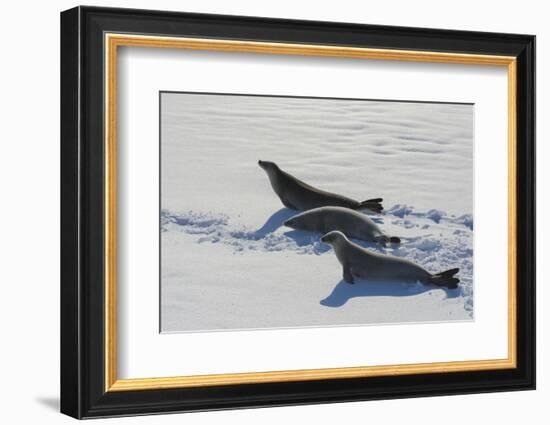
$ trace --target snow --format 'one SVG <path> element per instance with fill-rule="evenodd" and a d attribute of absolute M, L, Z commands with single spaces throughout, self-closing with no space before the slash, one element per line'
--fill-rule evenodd
<path fill-rule="evenodd" d="M 162 93 L 161 102 L 161 328 L 163 332 L 200 331 L 466 320 L 473 319 L 473 106 L 468 105 Z M 364 282 L 350 285 L 342 281 L 342 270 L 330 246 L 322 243 L 318 234 L 292 230 L 281 224 L 297 212 L 282 207 L 257 159 L 274 161 L 284 170 L 314 186 L 361 200 L 383 196 L 385 213 L 370 216 L 388 234 L 402 238 L 402 245 L 384 248 L 358 241 L 364 247 L 413 260 L 433 273 L 459 267 L 460 289 L 449 290 L 416 284 Z"/>

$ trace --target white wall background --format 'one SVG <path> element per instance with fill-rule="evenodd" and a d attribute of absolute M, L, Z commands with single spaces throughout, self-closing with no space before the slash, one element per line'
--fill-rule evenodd
<path fill-rule="evenodd" d="M 59 27 L 59 12 L 78 4 L 72 1 L 57 0 L 46 2 L 12 1 L 3 5 L 0 23 L 2 46 L 0 68 L 0 192 L 2 201 L 0 208 L 0 323 L 2 335 L 0 354 L 0 420 L 4 423 L 69 423 L 71 419 L 58 414 L 59 348 Z M 550 167 L 545 167 L 545 160 L 550 159 L 549 124 L 544 118 L 549 116 L 550 30 L 545 2 L 536 1 L 479 1 L 463 0 L 459 2 L 423 1 L 362 2 L 351 0 L 328 1 L 282 0 L 266 2 L 249 0 L 125 1 L 97 1 L 97 5 L 335 21 L 487 31 L 529 33 L 537 35 L 538 115 L 538 209 L 540 218 L 538 224 L 538 390 L 534 392 L 507 393 L 248 410 L 119 419 L 109 421 L 131 424 L 160 423 L 214 424 L 296 423 L 306 421 L 337 423 L 343 421 L 392 424 L 401 422 L 445 425 L 485 422 L 511 424 L 529 419 L 531 423 L 546 423 L 549 415 L 546 405 L 550 396 L 550 349 L 548 301 L 550 295 L 542 265 L 550 254 L 546 240 L 550 235 L 546 214 L 550 206 L 550 198 L 545 183 L 550 177 Z"/>

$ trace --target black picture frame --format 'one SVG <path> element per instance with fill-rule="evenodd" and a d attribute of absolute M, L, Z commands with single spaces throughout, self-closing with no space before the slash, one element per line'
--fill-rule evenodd
<path fill-rule="evenodd" d="M 83 418 L 305 404 L 535 389 L 535 37 L 531 35 L 474 32 L 229 16 L 93 7 L 78 7 L 61 12 L 61 412 L 76 418 Z M 517 222 L 517 367 L 512 369 L 286 382 L 113 392 L 105 391 L 104 292 L 104 181 L 105 172 L 104 155 L 104 36 L 105 32 L 150 34 L 159 35 L 322 45 L 514 56 L 517 61 Z"/>

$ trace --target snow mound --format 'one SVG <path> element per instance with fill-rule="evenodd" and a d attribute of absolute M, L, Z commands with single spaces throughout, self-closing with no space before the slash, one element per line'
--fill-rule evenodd
<path fill-rule="evenodd" d="M 446 214 L 444 211 L 434 209 L 430 209 L 426 214 L 426 217 L 432 219 L 435 223 L 439 223 L 440 221 Z"/>
<path fill-rule="evenodd" d="M 459 217 L 454 220 L 456 223 L 460 223 L 467 227 L 471 230 L 473 230 L 473 219 L 472 215 L 468 214 L 466 214 Z"/>
<path fill-rule="evenodd" d="M 386 214 L 389 214 L 402 218 L 406 215 L 410 214 L 413 212 L 413 208 L 404 204 L 397 204 L 393 206 L 393 207 L 386 211 Z"/>

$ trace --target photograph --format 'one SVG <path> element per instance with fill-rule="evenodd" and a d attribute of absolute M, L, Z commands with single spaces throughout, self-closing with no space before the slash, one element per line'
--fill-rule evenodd
<path fill-rule="evenodd" d="M 474 104 L 378 99 L 355 99 L 247 94 L 161 91 L 159 95 L 160 194 L 159 207 L 160 266 L 160 329 L 161 333 L 199 332 L 466 321 L 474 321 Z"/>

